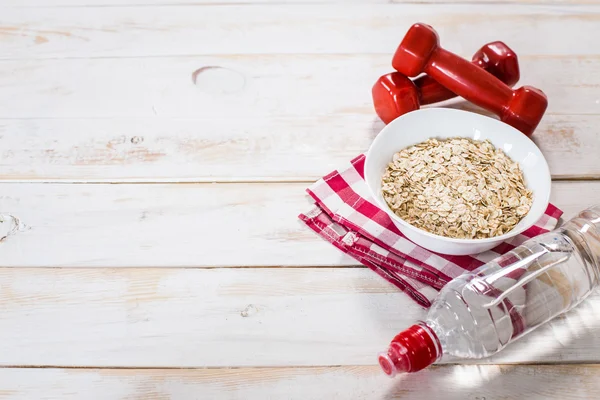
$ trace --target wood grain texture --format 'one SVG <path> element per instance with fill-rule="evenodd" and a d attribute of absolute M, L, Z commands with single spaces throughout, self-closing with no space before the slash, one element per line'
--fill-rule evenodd
<path fill-rule="evenodd" d="M 298 214 L 308 210 L 311 204 L 305 192 L 306 184 L 165 184 L 77 185 L 51 184 L 6 184 L 0 184 L 0 214 L 17 217 L 22 226 L 0 243 L 0 266 L 70 266 L 93 267 L 151 266 L 168 267 L 271 266 L 333 266 L 356 265 L 355 261 L 321 239 L 296 218 Z M 551 201 L 565 211 L 565 219 L 600 199 L 600 182 L 553 182 Z"/>
<path fill-rule="evenodd" d="M 61 369 L 0 369 L 0 395 L 12 400 L 29 400 L 33 399 L 58 400 L 86 399 L 91 400 L 166 400 L 227 399 L 234 400 L 295 399 L 310 400 L 331 399 L 346 400 L 371 399 L 462 400 L 504 399 L 509 400 L 567 399 L 571 400 L 597 398 L 600 391 L 600 365 L 572 365 L 556 366 L 539 365 L 535 366 L 453 366 L 435 367 L 417 374 L 389 379 L 381 373 L 378 367 L 357 366 L 353 367 L 307 368 L 260 368 L 189 370 L 116 370 L 94 369 L 77 370 Z"/>
<path fill-rule="evenodd" d="M 3 180 L 88 181 L 128 182 L 157 181 L 314 180 L 368 149 L 372 140 L 384 126 L 373 110 L 370 91 L 376 77 L 388 71 L 388 55 L 325 56 L 277 55 L 273 56 L 219 56 L 134 59 L 39 60 L 0 61 L 0 176 Z M 596 130 L 600 108 L 600 57 L 547 57 L 525 56 L 521 60 L 522 82 L 542 88 L 550 98 L 549 109 L 534 137 L 547 158 L 555 178 L 600 178 L 600 166 L 595 157 L 600 151 Z M 480 111 L 455 98 L 441 105 Z M 577 163 L 564 162 L 574 157 L 578 159 Z"/>
<path fill-rule="evenodd" d="M 314 181 L 333 170 L 344 166 L 353 158 L 368 150 L 370 143 L 383 127 L 383 123 L 368 114 L 312 117 L 283 117 L 236 119 L 134 118 L 100 119 L 46 119 L 0 120 L 0 177 L 1 181 L 90 182 L 204 182 L 255 181 Z M 533 138 L 545 156 L 554 179 L 577 178 L 600 179 L 600 164 L 597 159 L 600 149 L 597 128 L 600 123 L 600 115 L 546 115 Z"/>
<path fill-rule="evenodd" d="M 264 5 L 179 6 L 166 8 L 158 6 L 136 7 L 4 8 L 0 31 L 0 59 L 58 58 L 121 57 L 208 54 L 257 54 L 292 53 L 335 54 L 377 53 L 391 55 L 409 26 L 418 21 L 427 21 L 439 31 L 444 47 L 459 53 L 470 53 L 486 42 L 502 40 L 511 45 L 518 54 L 559 55 L 598 54 L 598 48 L 589 45 L 587 38 L 600 37 L 600 8 L 594 5 L 576 6 L 490 5 L 468 4 L 449 5 L 429 4 L 348 4 L 340 11 L 339 5 Z"/>
<path fill-rule="evenodd" d="M 376 366 L 378 353 L 385 350 L 395 335 L 425 315 L 425 311 L 400 291 L 366 268 L 340 268 L 144 269 L 2 268 L 0 272 L 0 365 L 88 367 L 258 367 L 361 365 Z M 496 356 L 479 360 L 444 358 L 439 364 L 460 362 L 465 364 L 598 362 L 600 358 L 600 295 L 595 294 L 572 311 L 549 322 L 506 348 Z"/>
<path fill-rule="evenodd" d="M 334 116 L 369 116 L 377 120 L 372 101 L 371 89 L 380 75 L 393 71 L 390 63 L 391 55 L 364 54 L 360 55 L 251 55 L 100 59 L 18 60 L 0 60 L 0 119 L 67 118 L 183 118 L 248 121 L 267 118 L 302 118 L 315 119 Z M 547 115 L 600 114 L 600 56 L 533 56 L 525 54 L 519 56 L 521 78 L 515 87 L 530 85 L 543 89 L 549 99 Z M 458 97 L 449 101 L 428 106 L 450 105 L 463 108 L 470 104 Z M 476 47 L 461 55 L 469 59 L 476 51 Z"/>

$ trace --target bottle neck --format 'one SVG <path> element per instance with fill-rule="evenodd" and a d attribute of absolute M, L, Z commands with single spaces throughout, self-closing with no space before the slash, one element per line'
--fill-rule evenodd
<path fill-rule="evenodd" d="M 440 342 L 433 330 L 425 322 L 421 322 L 411 326 L 400 333 L 392 340 L 388 348 L 387 352 L 379 354 L 378 360 L 383 371 L 388 375 L 392 377 L 398 373 L 407 372 L 416 372 L 427 367 L 432 364 L 441 357 L 442 353 Z"/>

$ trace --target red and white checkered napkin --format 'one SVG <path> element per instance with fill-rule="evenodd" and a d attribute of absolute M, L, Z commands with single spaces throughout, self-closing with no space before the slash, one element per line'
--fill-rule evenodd
<path fill-rule="evenodd" d="M 451 256 L 434 253 L 418 246 L 401 234 L 388 215 L 374 204 L 364 180 L 364 165 L 365 155 L 361 154 L 350 162 L 348 168 L 334 171 L 320 179 L 307 189 L 308 194 L 315 200 L 315 207 L 308 212 L 300 214 L 299 218 L 322 237 L 408 294 L 422 306 L 429 307 L 439 290 L 451 279 L 463 273 L 474 269 L 514 248 L 527 239 L 555 228 L 563 212 L 550 203 L 544 215 L 534 226 L 510 240 L 502 243 L 493 249 L 476 255 L 468 256 Z"/>

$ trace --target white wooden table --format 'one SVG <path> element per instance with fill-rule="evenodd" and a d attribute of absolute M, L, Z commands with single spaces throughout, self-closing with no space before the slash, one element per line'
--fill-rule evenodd
<path fill-rule="evenodd" d="M 296 219 L 309 203 L 303 190 L 313 181 L 367 149 L 383 125 L 373 112 L 369 90 L 378 76 L 391 70 L 391 55 L 412 22 L 427 22 L 438 30 L 445 47 L 467 58 L 486 42 L 502 39 L 519 54 L 523 83 L 541 88 L 549 96 L 550 107 L 534 137 L 549 161 L 554 179 L 552 201 L 565 211 L 565 218 L 600 199 L 600 7 L 597 0 L 565 0 L 455 3 L 442 0 L 423 2 L 287 0 L 0 0 L 0 215 L 0 301 L 0 398 L 13 399 L 450 399 L 587 399 L 600 397 L 600 296 L 594 296 L 564 318 L 557 319 L 493 358 L 460 365 L 441 364 L 415 375 L 388 380 L 376 364 L 376 355 L 400 329 L 425 313 L 406 296 L 317 237 Z"/>

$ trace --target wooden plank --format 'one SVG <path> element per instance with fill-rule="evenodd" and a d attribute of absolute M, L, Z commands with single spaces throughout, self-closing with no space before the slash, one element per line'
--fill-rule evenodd
<path fill-rule="evenodd" d="M 355 265 L 354 261 L 317 238 L 296 217 L 311 205 L 304 193 L 305 184 L 279 185 L 246 184 L 160 185 L 56 185 L 0 184 L 0 212 L 12 226 L 11 216 L 18 218 L 23 227 L 0 244 L 0 266 L 170 266 L 175 267 L 194 266 L 279 265 L 283 263 L 301 265 Z"/>
<path fill-rule="evenodd" d="M 366 150 L 383 125 L 374 113 L 370 89 L 376 77 L 388 71 L 388 57 L 380 55 L 326 56 L 279 55 L 271 56 L 175 57 L 139 59 L 0 61 L 0 178 L 7 180 L 47 180 L 129 182 L 138 181 L 314 180 Z M 600 165 L 594 156 L 600 152 L 596 131 L 600 102 L 596 89 L 600 84 L 600 57 L 546 57 L 524 56 L 521 60 L 522 82 L 542 88 L 550 98 L 549 110 L 534 137 L 548 159 L 554 178 L 578 177 L 595 178 L 600 177 Z M 220 66 L 196 76 L 196 86 L 192 80 L 193 72 L 208 66 Z M 456 99 L 441 106 L 466 107 L 465 103 Z M 578 163 L 564 163 L 574 157 Z"/>
<path fill-rule="evenodd" d="M 377 353 L 385 350 L 395 335 L 425 315 L 426 311 L 397 289 L 366 268 L 308 268 L 172 269 L 51 268 L 47 269 L 3 268 L 0 272 L 1 301 L 0 326 L 1 366 L 130 367 L 257 367 L 359 365 L 377 365 Z M 551 321 L 506 348 L 494 357 L 478 360 L 444 358 L 439 364 L 460 362 L 465 364 L 598 362 L 600 358 L 600 294 L 595 294 L 565 316 Z"/>
<path fill-rule="evenodd" d="M 187 400 L 208 398 L 249 400 L 278 399 L 340 399 L 403 399 L 436 400 L 442 398 L 450 400 L 472 399 L 477 400 L 502 398 L 506 400 L 535 399 L 596 399 L 600 393 L 599 375 L 600 369 L 599 365 L 528 366 L 453 366 L 435 367 L 425 372 L 388 380 L 376 367 L 357 366 L 353 367 L 299 368 L 178 370 L 32 369 L 0 369 L 1 393 L 11 400 L 28 400 L 42 398 L 50 400 L 95 399 L 129 400 L 134 399 L 155 400 L 168 399 Z"/>
<path fill-rule="evenodd" d="M 119 57 L 205 54 L 340 53 L 379 53 L 391 55 L 409 26 L 418 21 L 427 21 L 439 31 L 444 47 L 459 53 L 470 52 L 489 41 L 503 40 L 513 46 L 517 54 L 571 55 L 576 54 L 598 54 L 598 49 L 589 45 L 585 38 L 600 36 L 600 8 L 592 5 L 578 6 L 549 6 L 485 4 L 348 4 L 341 8 L 337 4 L 313 5 L 236 5 L 226 6 L 179 6 L 166 8 L 159 6 L 135 7 L 117 7 L 4 8 L 2 12 L 0 58 Z"/>
<path fill-rule="evenodd" d="M 335 169 L 343 166 L 354 157 L 366 151 L 383 124 L 370 115 L 333 115 L 313 118 L 293 117 L 289 118 L 209 119 L 130 118 L 108 119 L 44 119 L 0 120 L 0 180 L 5 181 L 86 182 L 150 182 L 313 181 Z M 554 179 L 577 178 L 600 179 L 600 164 L 597 159 L 600 149 L 597 132 L 600 116 L 592 115 L 546 115 L 533 138 L 545 155 Z"/>
<path fill-rule="evenodd" d="M 390 55 L 322 55 L 231 56 L 179 57 L 119 59 L 34 60 L 0 61 L 0 118 L 125 118 L 140 117 L 151 119 L 162 118 L 229 119 L 244 120 L 271 117 L 291 117 L 316 118 L 330 116 L 367 115 L 377 119 L 373 106 L 371 90 L 378 77 L 391 71 Z M 524 54 L 520 58 L 521 80 L 516 86 L 531 85 L 542 89 L 549 98 L 548 114 L 600 114 L 600 56 L 564 57 L 541 57 Z M 441 104 L 458 106 L 467 103 L 459 97 Z"/>
<path fill-rule="evenodd" d="M 307 184 L 187 184 L 183 185 L 143 184 L 102 185 L 14 184 L 0 184 L 0 211 L 5 217 L 7 229 L 13 226 L 11 215 L 20 221 L 19 227 L 0 244 L 0 266 L 75 266 L 88 267 L 157 266 L 161 267 L 295 266 L 333 266 L 356 265 L 355 261 L 318 237 L 296 218 L 298 214 L 309 209 L 310 203 L 304 192 Z M 551 201 L 565 211 L 566 219 L 600 198 L 600 182 L 554 182 Z"/>

